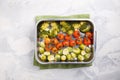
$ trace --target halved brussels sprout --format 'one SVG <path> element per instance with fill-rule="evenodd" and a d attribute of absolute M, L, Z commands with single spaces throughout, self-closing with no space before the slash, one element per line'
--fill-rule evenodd
<path fill-rule="evenodd" d="M 78 55 L 78 59 L 79 61 L 83 61 L 84 59 L 85 58 L 81 55 Z"/>
<path fill-rule="evenodd" d="M 57 54 L 55 56 L 55 61 L 60 61 L 60 56 L 61 55 Z"/>
<path fill-rule="evenodd" d="M 78 47 L 83 50 L 86 48 L 86 45 L 82 44 Z"/>
<path fill-rule="evenodd" d="M 67 47 L 68 51 L 71 52 L 73 51 L 73 48 L 71 47 Z"/>
<path fill-rule="evenodd" d="M 44 48 L 45 48 L 45 43 L 43 41 L 39 43 L 40 46 Z"/>
<path fill-rule="evenodd" d="M 49 63 L 50 62 L 55 60 L 55 59 L 54 55 L 49 55 L 48 58 Z"/>
<path fill-rule="evenodd" d="M 81 55 L 85 55 L 86 53 L 83 49 L 81 52 Z"/>
<path fill-rule="evenodd" d="M 38 47 L 38 52 L 41 54 L 45 53 L 44 52 L 44 48 L 40 47 Z"/>
<path fill-rule="evenodd" d="M 61 55 L 63 54 L 63 50 L 62 49 L 58 51 L 58 54 Z"/>
<path fill-rule="evenodd" d="M 50 54 L 49 50 L 48 52 L 47 50 L 45 53 L 44 51 L 44 55 L 49 56 Z"/>
<path fill-rule="evenodd" d="M 47 57 L 43 54 L 41 56 L 40 54 L 40 58 L 42 61 L 46 61 Z"/>
<path fill-rule="evenodd" d="M 63 54 L 65 55 L 69 54 L 69 52 L 68 48 L 64 48 L 66 49 L 63 49 Z"/>
<path fill-rule="evenodd" d="M 76 58 L 77 56 L 75 53 L 71 53 L 72 58 Z"/>
<path fill-rule="evenodd" d="M 66 60 L 66 56 L 64 55 L 62 55 L 61 58 L 62 61 L 65 61 Z"/>
<path fill-rule="evenodd" d="M 88 53 L 84 55 L 85 60 L 88 60 L 90 58 L 91 54 L 88 54 Z"/>
<path fill-rule="evenodd" d="M 71 55 L 72 54 L 67 54 L 67 60 L 69 61 L 73 59 Z"/>
<path fill-rule="evenodd" d="M 81 50 L 78 48 L 73 48 L 73 52 L 76 54 L 80 54 Z"/>
<path fill-rule="evenodd" d="M 86 46 L 85 50 L 88 54 L 89 53 L 91 52 L 91 48 L 87 47 Z"/>

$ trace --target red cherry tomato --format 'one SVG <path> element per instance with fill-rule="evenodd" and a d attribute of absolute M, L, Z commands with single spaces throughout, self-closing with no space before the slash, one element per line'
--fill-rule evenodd
<path fill-rule="evenodd" d="M 56 45 L 57 49 L 61 49 L 63 46 L 63 44 L 61 43 L 59 43 Z"/>
<path fill-rule="evenodd" d="M 60 33 L 57 35 L 57 36 L 59 40 L 63 40 L 64 38 L 64 34 Z"/>
<path fill-rule="evenodd" d="M 50 51 L 52 48 L 52 46 L 47 44 L 46 46 L 45 44 L 45 49 L 46 51 Z"/>
<path fill-rule="evenodd" d="M 75 40 L 70 40 L 69 45 L 72 47 L 76 45 Z"/>
<path fill-rule="evenodd" d="M 45 38 L 44 40 L 45 44 L 49 44 L 51 42 L 50 38 Z"/>
<path fill-rule="evenodd" d="M 66 36 L 65 34 L 65 40 L 67 40 L 67 41 L 72 39 L 72 37 L 71 36 L 67 34 Z"/>
<path fill-rule="evenodd" d="M 55 44 L 55 45 L 59 43 L 59 42 L 56 38 L 52 38 L 54 39 L 51 39 L 51 43 Z"/>
<path fill-rule="evenodd" d="M 87 32 L 85 33 L 86 37 L 89 37 L 87 38 L 91 39 L 93 38 L 93 34 L 91 32 Z"/>
<path fill-rule="evenodd" d="M 73 33 L 74 38 L 79 38 L 80 36 L 80 32 L 77 30 L 76 29 Z"/>
<path fill-rule="evenodd" d="M 76 44 L 80 45 L 81 43 L 82 45 L 82 38 L 78 38 L 77 40 L 76 38 Z"/>
<path fill-rule="evenodd" d="M 53 47 L 52 49 L 52 53 L 56 53 L 58 51 L 56 47 Z"/>
<path fill-rule="evenodd" d="M 84 44 L 87 45 L 87 46 L 91 44 L 91 40 L 89 38 L 85 37 L 83 41 Z"/>
<path fill-rule="evenodd" d="M 63 41 L 62 44 L 63 42 L 63 46 L 69 46 L 69 42 L 67 41 Z"/>

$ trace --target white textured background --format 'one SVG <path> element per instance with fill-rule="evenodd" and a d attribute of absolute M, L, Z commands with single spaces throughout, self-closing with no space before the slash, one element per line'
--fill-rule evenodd
<path fill-rule="evenodd" d="M 0 80 L 120 80 L 120 0 L 0 0 Z M 34 40 L 35 23 L 34 18 L 37 15 L 64 15 L 79 14 L 82 13 L 88 13 L 91 15 L 91 19 L 93 20 L 98 33 L 97 36 L 97 49 L 96 58 L 93 64 L 93 66 L 84 68 L 68 69 L 55 69 L 41 70 L 37 67 L 33 65 Z"/>

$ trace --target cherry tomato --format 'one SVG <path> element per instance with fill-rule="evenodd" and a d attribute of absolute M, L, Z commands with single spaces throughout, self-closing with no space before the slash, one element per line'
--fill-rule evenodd
<path fill-rule="evenodd" d="M 87 45 L 87 46 L 91 44 L 91 40 L 89 38 L 85 37 L 83 41 L 84 44 Z"/>
<path fill-rule="evenodd" d="M 78 30 L 75 30 L 73 33 L 74 38 L 79 38 L 80 36 L 80 34 Z"/>
<path fill-rule="evenodd" d="M 55 47 L 52 48 L 52 53 L 55 53 L 59 50 Z"/>
<path fill-rule="evenodd" d="M 63 40 L 64 38 L 64 34 L 60 33 L 57 35 L 59 40 Z"/>
<path fill-rule="evenodd" d="M 93 34 L 91 32 L 87 32 L 85 33 L 86 37 L 89 37 L 87 38 L 91 39 L 93 38 Z"/>
<path fill-rule="evenodd" d="M 61 49 L 63 47 L 62 43 L 59 43 L 56 45 L 57 49 Z"/>
<path fill-rule="evenodd" d="M 80 45 L 81 43 L 82 45 L 82 38 L 78 38 L 77 40 L 76 38 L 76 44 Z"/>
<path fill-rule="evenodd" d="M 72 47 L 76 45 L 75 40 L 70 40 L 69 45 Z"/>
<path fill-rule="evenodd" d="M 51 39 L 51 43 L 55 44 L 55 45 L 59 43 L 59 42 L 56 38 L 52 38 L 54 39 Z"/>
<path fill-rule="evenodd" d="M 67 34 L 66 36 L 65 34 L 65 40 L 67 40 L 67 41 L 72 39 L 72 37 L 71 36 Z"/>
<path fill-rule="evenodd" d="M 67 41 L 63 41 L 62 44 L 63 42 L 63 46 L 69 46 L 69 42 Z"/>
<path fill-rule="evenodd" d="M 45 44 L 45 49 L 46 51 L 50 51 L 52 48 L 52 46 L 47 44 L 46 46 Z"/>
<path fill-rule="evenodd" d="M 48 38 L 45 38 L 44 40 L 45 44 L 48 44 L 52 41 Z"/>

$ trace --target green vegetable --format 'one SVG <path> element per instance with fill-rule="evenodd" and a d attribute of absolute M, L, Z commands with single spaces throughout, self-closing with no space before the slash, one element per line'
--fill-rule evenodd
<path fill-rule="evenodd" d="M 80 25 L 81 23 L 80 31 L 82 32 L 86 32 L 90 31 L 91 27 L 90 24 L 89 24 L 86 22 L 81 22 Z"/>
<path fill-rule="evenodd" d="M 69 54 L 69 52 L 68 48 L 64 48 L 66 49 L 63 49 L 63 54 L 65 55 Z"/>
<path fill-rule="evenodd" d="M 41 30 L 44 30 L 48 28 L 49 27 L 49 23 L 45 22 L 41 25 L 40 29 L 41 27 Z"/>
<path fill-rule="evenodd" d="M 78 55 L 78 59 L 79 61 L 83 61 L 84 59 L 85 58 L 81 55 Z"/>
<path fill-rule="evenodd" d="M 72 58 L 76 58 L 77 57 L 75 53 L 71 53 Z"/>
<path fill-rule="evenodd" d="M 72 58 L 71 54 L 67 54 L 67 60 L 70 60 L 68 61 L 72 60 Z"/>
<path fill-rule="evenodd" d="M 82 44 L 78 47 L 83 50 L 86 48 L 86 45 Z"/>
<path fill-rule="evenodd" d="M 40 54 L 40 58 L 42 61 L 46 61 L 46 57 L 43 53 L 41 56 Z"/>
<path fill-rule="evenodd" d="M 55 56 L 55 61 L 60 61 L 60 56 L 61 55 L 57 54 Z"/>
<path fill-rule="evenodd" d="M 88 60 L 90 58 L 91 54 L 85 54 L 84 56 L 85 60 Z"/>
<path fill-rule="evenodd" d="M 65 61 L 66 60 L 66 56 L 64 55 L 62 55 L 61 58 L 62 61 Z"/>
<path fill-rule="evenodd" d="M 73 48 L 71 47 L 67 47 L 68 51 L 71 52 L 73 51 Z"/>
<path fill-rule="evenodd" d="M 86 46 L 85 50 L 88 54 L 89 53 L 91 52 L 91 48 L 87 47 Z"/>
<path fill-rule="evenodd" d="M 75 28 L 73 29 L 79 29 L 81 27 L 80 23 L 74 23 L 71 25 Z"/>
<path fill-rule="evenodd" d="M 77 54 L 79 54 L 81 52 L 79 48 L 73 48 L 73 52 Z"/>
<path fill-rule="evenodd" d="M 48 52 L 47 50 L 45 53 L 44 51 L 44 55 L 49 56 L 50 54 L 49 50 Z"/>
<path fill-rule="evenodd" d="M 40 47 L 38 47 L 38 49 L 39 53 L 43 54 L 44 52 L 44 48 Z"/>
<path fill-rule="evenodd" d="M 86 53 L 83 49 L 81 52 L 81 55 L 85 55 Z"/>
<path fill-rule="evenodd" d="M 38 44 L 43 48 L 45 48 L 45 43 L 43 41 Z"/>
<path fill-rule="evenodd" d="M 63 50 L 62 49 L 58 51 L 58 54 L 61 55 L 63 54 Z"/>
<path fill-rule="evenodd" d="M 49 63 L 50 62 L 55 60 L 55 59 L 54 55 L 49 55 L 48 58 Z"/>
<path fill-rule="evenodd" d="M 73 33 L 73 30 L 69 30 L 66 32 L 70 35 L 74 34 Z"/>

